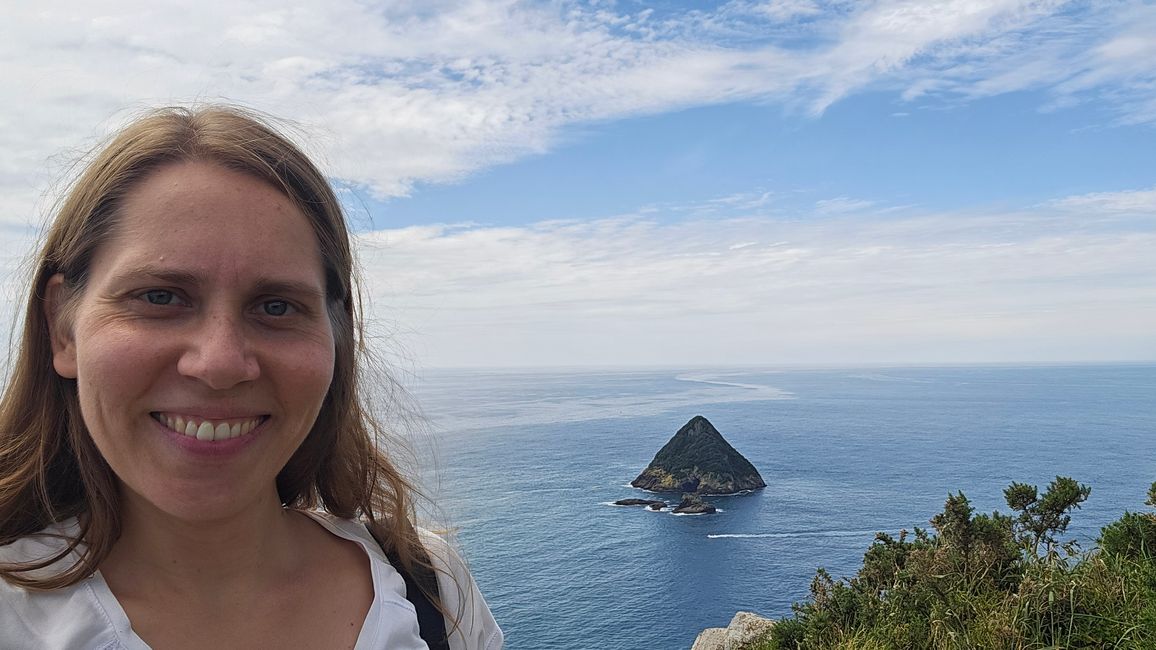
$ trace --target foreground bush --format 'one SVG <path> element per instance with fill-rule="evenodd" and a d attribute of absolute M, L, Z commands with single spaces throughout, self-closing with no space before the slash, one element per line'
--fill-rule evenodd
<path fill-rule="evenodd" d="M 1057 477 L 1041 496 L 1035 486 L 1013 483 L 1003 494 L 1012 514 L 976 514 L 964 494 L 949 495 L 943 511 L 930 520 L 934 532 L 916 528 L 913 534 L 901 530 L 897 538 L 880 532 L 865 554 L 862 567 L 853 578 L 836 581 L 821 568 L 811 583 L 809 601 L 793 605 L 794 615 L 777 622 L 764 649 L 907 649 L 1156 648 L 1156 514 L 1125 512 L 1121 519 L 1103 528 L 1097 548 L 1083 553 L 1075 542 L 1062 540 L 1074 511 L 1089 497 L 1091 489 L 1066 477 Z M 1156 508 L 1156 482 L 1149 491 L 1147 504 Z"/>

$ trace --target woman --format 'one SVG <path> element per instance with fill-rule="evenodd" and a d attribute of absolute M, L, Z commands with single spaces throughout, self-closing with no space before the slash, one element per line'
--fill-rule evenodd
<path fill-rule="evenodd" d="M 503 638 L 467 571 L 445 544 L 413 527 L 412 488 L 374 443 L 381 431 L 368 411 L 359 378 L 361 339 L 353 257 L 342 211 L 328 183 L 302 152 L 259 120 L 233 108 L 167 109 L 140 119 L 120 132 L 84 171 L 56 214 L 37 261 L 23 333 L 0 410 L 0 648 L 111 648 L 295 647 L 322 648 L 500 648 Z"/>

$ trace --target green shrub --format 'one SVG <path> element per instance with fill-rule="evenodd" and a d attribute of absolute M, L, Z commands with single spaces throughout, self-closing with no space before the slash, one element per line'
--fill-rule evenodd
<path fill-rule="evenodd" d="M 964 649 L 1127 648 L 1156 648 L 1156 515 L 1128 513 L 1102 530 L 1098 549 L 1081 554 L 1074 542 L 1062 540 L 1074 512 L 1088 497 L 1091 489 L 1065 477 L 1057 477 L 1041 496 L 1035 486 L 1013 483 L 1005 492 L 1005 499 L 1015 515 L 976 514 L 963 493 L 948 495 L 943 511 L 930 519 L 934 533 L 916 528 L 913 536 L 902 530 L 897 538 L 880 532 L 865 553 L 862 566 L 854 577 L 837 581 L 821 568 L 812 582 L 810 600 L 793 606 L 794 616 L 777 621 L 765 648 L 823 650 L 842 648 Z M 1149 491 L 1147 504 L 1156 507 L 1156 482 Z"/>
<path fill-rule="evenodd" d="M 797 650 L 804 639 L 806 628 L 806 624 L 800 619 L 784 619 L 776 623 L 772 629 L 769 641 L 764 650 Z"/>
<path fill-rule="evenodd" d="M 1130 559 L 1156 559 L 1156 517 L 1150 514 L 1125 512 L 1122 518 L 1102 528 L 1098 544 L 1102 553 Z"/>

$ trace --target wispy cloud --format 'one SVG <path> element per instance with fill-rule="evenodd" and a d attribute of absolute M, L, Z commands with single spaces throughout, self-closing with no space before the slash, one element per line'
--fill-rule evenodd
<path fill-rule="evenodd" d="M 897 94 L 896 116 L 1024 89 L 1043 93 L 1042 111 L 1095 102 L 1109 124 L 1156 124 L 1156 5 L 1140 0 L 1086 3 L 1051 0 L 732 0 L 703 10 L 609 2 L 470 0 L 299 3 L 209 0 L 190 6 L 130 0 L 113 3 L 66 1 L 6 6 L 0 58 L 0 232 L 6 250 L 27 250 L 28 230 L 54 196 L 44 192 L 77 155 L 139 108 L 173 102 L 229 98 L 303 123 L 307 146 L 336 178 L 381 197 L 407 195 L 418 183 L 452 181 L 484 168 L 549 150 L 574 126 L 735 101 L 759 103 L 800 115 L 819 115 L 848 96 L 879 90 Z M 974 210 L 944 214 L 836 194 L 804 208 L 779 185 L 764 186 L 694 203 L 648 206 L 633 214 L 585 222 L 557 221 L 502 228 L 466 223 L 375 232 L 360 238 L 378 309 L 413 339 L 429 363 L 546 363 L 564 360 L 662 362 L 677 348 L 678 362 L 812 359 L 904 358 L 916 349 L 948 350 L 962 359 L 1045 356 L 1152 357 L 1156 296 L 1152 221 L 1154 188 L 1070 196 L 1010 214 Z"/>
<path fill-rule="evenodd" d="M 581 222 L 553 222 L 513 228 L 412 228 L 368 234 L 361 239 L 365 266 L 371 270 L 377 311 L 407 333 L 401 337 L 428 363 L 476 365 L 598 363 L 713 363 L 878 360 L 938 361 L 1013 358 L 1151 358 L 1151 332 L 1156 325 L 1156 234 L 1148 218 L 1074 214 L 1058 203 L 1014 213 L 913 214 L 879 221 L 838 214 L 822 220 L 739 218 L 663 222 L 640 216 Z M 1111 229 L 1088 228 L 1098 218 L 1111 219 Z"/>
<path fill-rule="evenodd" d="M 881 220 L 850 211 L 813 219 L 711 214 L 673 221 L 640 214 L 585 221 L 549 221 L 514 227 L 493 227 L 467 222 L 384 230 L 358 235 L 358 247 L 370 294 L 371 332 L 391 339 L 424 365 L 611 365 L 921 361 L 1150 359 L 1156 357 L 1156 237 L 1153 189 L 1065 197 L 1019 211 L 932 213 L 910 208 Z M 8 318 L 26 288 L 11 256 L 0 256 Z M 0 229 L 0 250 L 25 251 L 32 245 L 27 229 Z"/>
<path fill-rule="evenodd" d="M 846 197 L 837 197 L 837 198 L 818 200 L 815 204 L 815 213 L 823 215 L 837 214 L 861 211 L 871 207 L 875 204 L 871 201 L 860 199 L 854 199 Z"/>
<path fill-rule="evenodd" d="M 644 206 L 637 211 L 642 214 L 659 215 L 676 215 L 680 218 L 695 217 L 705 218 L 716 217 L 751 216 L 765 214 L 775 210 L 779 197 L 773 192 L 759 190 L 732 193 L 732 194 L 694 201 L 656 203 Z"/>
<path fill-rule="evenodd" d="M 733 209 L 737 209 L 748 210 L 761 208 L 771 203 L 775 195 L 771 192 L 759 191 L 761 192 L 746 192 L 733 194 L 709 200 L 707 203 L 714 205 L 723 205 Z"/>
<path fill-rule="evenodd" d="M 1053 98 L 1040 109 L 1054 110 L 1085 102 L 1097 102 L 1120 124 L 1156 123 L 1156 45 L 1150 35 L 1156 31 L 1156 8 L 1150 3 L 1124 0 L 1098 3 L 1077 3 L 1064 1 L 1021 3 L 996 19 L 1003 25 L 971 39 L 941 41 L 924 52 L 926 59 L 899 74 L 899 84 L 908 100 L 926 96 L 964 100 L 1023 90 L 1043 90 Z"/>
<path fill-rule="evenodd" d="M 1131 190 L 1115 192 L 1101 192 L 1070 196 L 1053 201 L 1049 205 L 1062 209 L 1096 213 L 1113 213 L 1146 214 L 1156 218 L 1156 188 L 1141 190 Z"/>
<path fill-rule="evenodd" d="M 913 98 L 980 96 L 1029 88 L 1049 88 L 1058 103 L 1096 97 L 1129 122 L 1156 120 L 1156 66 L 1151 35 L 1156 28 L 1156 6 L 1138 1 L 1084 4 L 1036 0 L 881 0 L 869 3 L 794 0 L 729 2 L 714 10 L 634 10 L 634 4 L 490 1 L 413 3 L 342 0 L 321 4 L 199 2 L 195 8 L 127 0 L 112 5 L 77 1 L 7 7 L 0 56 L 0 206 L 4 219 L 22 219 L 30 209 L 25 192 L 61 170 L 45 160 L 90 144 L 94 124 L 113 126 L 125 118 L 124 106 L 227 97 L 302 121 L 325 134 L 314 143 L 335 175 L 385 196 L 405 195 L 419 181 L 442 181 L 551 147 L 562 130 L 574 124 L 725 102 L 758 100 L 816 113 L 854 92 L 891 87 Z"/>

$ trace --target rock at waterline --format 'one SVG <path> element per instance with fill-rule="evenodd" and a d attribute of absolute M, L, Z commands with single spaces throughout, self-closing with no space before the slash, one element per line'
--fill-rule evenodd
<path fill-rule="evenodd" d="M 713 514 L 717 511 L 716 507 L 712 504 L 703 500 L 699 495 L 687 493 L 683 497 L 679 504 L 671 511 L 676 514 Z"/>
<path fill-rule="evenodd" d="M 707 628 L 700 633 L 694 643 L 691 650 L 743 650 L 763 647 L 769 642 L 771 633 L 775 622 L 753 613 L 740 611 L 736 614 L 727 628 Z"/>
<path fill-rule="evenodd" d="M 766 485 L 756 468 L 726 441 L 714 426 L 704 417 L 700 415 L 693 418 L 677 432 L 657 454 L 645 470 L 630 484 L 634 487 L 659 492 L 675 492 L 724 495 L 762 488 Z"/>
<path fill-rule="evenodd" d="M 646 506 L 653 510 L 659 510 L 666 506 L 666 501 L 632 498 L 617 500 L 614 504 L 620 506 Z"/>

